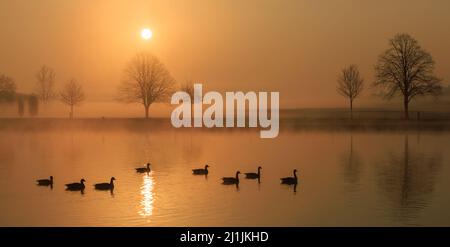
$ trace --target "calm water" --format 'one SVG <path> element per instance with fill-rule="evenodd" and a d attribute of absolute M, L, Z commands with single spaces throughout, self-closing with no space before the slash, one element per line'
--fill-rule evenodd
<path fill-rule="evenodd" d="M 333 226 L 450 225 L 450 132 L 429 133 L 301 131 L 283 131 L 277 139 L 260 140 L 256 131 L 180 131 L 174 130 L 128 131 L 122 130 L 96 131 L 79 130 L 75 131 L 46 131 L 38 132 L 0 131 L 0 226 Z M 243 172 L 254 171 L 259 164 L 263 167 L 261 182 L 241 179 L 240 187 L 221 185 L 221 176 L 233 176 L 236 170 Z M 278 184 L 280 177 L 290 176 L 293 168 L 299 169 L 300 182 L 296 189 Z M 107 182 L 112 175 L 117 178 L 114 194 L 93 190 L 92 183 Z M 64 183 L 79 181 L 83 176 L 87 181 L 87 187 L 84 194 L 64 191 Z M 53 189 L 35 186 L 34 179 L 55 176 L 55 185 Z M 210 174 L 207 178 L 190 174 L 192 168 L 203 167 L 204 163 L 210 164 Z M 149 160 L 153 165 L 153 171 L 148 175 L 135 173 L 134 168 L 142 165 Z"/>

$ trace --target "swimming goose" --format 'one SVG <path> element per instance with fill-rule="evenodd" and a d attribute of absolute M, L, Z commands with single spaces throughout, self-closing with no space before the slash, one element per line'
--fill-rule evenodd
<path fill-rule="evenodd" d="M 223 182 L 223 184 L 238 184 L 239 182 L 239 177 L 240 171 L 237 171 L 235 177 L 224 177 L 222 178 Z"/>
<path fill-rule="evenodd" d="M 260 171 L 262 168 L 260 165 L 257 170 L 257 173 L 245 173 L 247 179 L 259 179 L 261 175 Z"/>
<path fill-rule="evenodd" d="M 151 169 L 150 168 L 150 163 L 147 163 L 146 167 L 136 168 L 135 167 L 136 172 L 141 173 L 149 173 Z"/>
<path fill-rule="evenodd" d="M 36 180 L 37 184 L 37 185 L 42 186 L 46 186 L 53 185 L 53 176 L 49 176 L 51 177 L 48 179 L 42 179 Z"/>
<path fill-rule="evenodd" d="M 208 173 L 208 169 L 209 165 L 205 165 L 204 170 L 203 168 L 197 169 L 193 169 L 192 171 L 194 175 L 207 175 Z"/>
<path fill-rule="evenodd" d="M 67 187 L 66 190 L 75 191 L 80 191 L 81 189 L 81 191 L 85 189 L 84 181 L 85 182 L 86 182 L 85 179 L 81 179 L 80 182 L 81 183 L 74 183 L 66 184 L 65 186 Z"/>
<path fill-rule="evenodd" d="M 284 184 L 292 185 L 294 184 L 296 185 L 298 181 L 296 173 L 297 173 L 297 171 L 295 168 L 293 171 L 294 177 L 289 177 L 281 178 L 281 183 Z"/>
<path fill-rule="evenodd" d="M 98 190 L 113 190 L 114 188 L 114 182 L 112 181 L 117 180 L 113 177 L 111 177 L 110 182 L 111 183 L 98 183 L 94 185 L 95 189 Z"/>

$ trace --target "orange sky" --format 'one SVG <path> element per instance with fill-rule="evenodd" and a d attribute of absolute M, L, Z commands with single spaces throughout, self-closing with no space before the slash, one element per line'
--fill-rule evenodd
<path fill-rule="evenodd" d="M 121 1 L 99 0 L 0 0 L 0 72 L 15 78 L 20 92 L 31 92 L 35 81 L 34 75 L 41 64 L 55 68 L 59 87 L 73 76 L 85 87 L 87 99 L 82 111 L 88 111 L 90 102 L 100 102 L 104 105 L 113 100 L 126 63 L 137 51 L 148 50 L 159 56 L 179 83 L 192 80 L 204 83 L 206 90 L 249 91 L 280 91 L 280 107 L 346 107 L 346 101 L 335 93 L 336 78 L 342 67 L 353 63 L 358 65 L 368 84 L 372 81 L 374 64 L 378 55 L 386 48 L 388 39 L 398 32 L 407 32 L 416 38 L 433 56 L 437 64 L 436 74 L 447 82 L 450 77 L 450 32 L 448 27 L 450 2 L 445 0 L 423 1 L 376 1 L 266 0 L 245 1 L 223 0 L 171 0 L 157 1 L 133 0 Z M 361 105 L 382 101 L 366 91 L 360 101 Z M 153 38 L 149 41 L 142 40 L 139 33 L 144 26 L 153 30 Z M 135 107 L 119 106 L 115 110 L 129 110 L 141 114 L 140 105 Z"/>

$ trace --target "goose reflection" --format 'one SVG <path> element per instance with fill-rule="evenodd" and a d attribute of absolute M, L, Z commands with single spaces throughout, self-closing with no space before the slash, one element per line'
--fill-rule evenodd
<path fill-rule="evenodd" d="M 153 211 L 154 195 L 153 196 L 154 184 L 154 180 L 153 175 L 149 174 L 148 174 L 143 177 L 143 183 L 141 187 L 141 194 L 142 198 L 140 203 L 141 207 L 139 214 L 144 217 L 148 217 L 152 215 Z"/>

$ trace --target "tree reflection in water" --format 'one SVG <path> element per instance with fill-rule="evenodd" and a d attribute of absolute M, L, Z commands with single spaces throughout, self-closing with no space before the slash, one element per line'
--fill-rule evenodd
<path fill-rule="evenodd" d="M 426 208 L 430 202 L 432 194 L 434 190 L 436 177 L 442 165 L 441 153 L 426 153 L 421 151 L 419 143 L 416 149 L 411 149 L 408 135 L 404 136 L 403 152 L 399 154 L 395 153 L 390 153 L 386 161 L 380 163 L 377 167 L 377 181 L 378 187 L 387 200 L 383 206 L 389 207 L 390 216 L 393 220 L 398 221 L 404 224 L 414 224 L 414 220 L 419 216 L 422 209 Z"/>
<path fill-rule="evenodd" d="M 343 170 L 343 174 L 344 180 L 348 186 L 347 185 L 347 190 L 354 191 L 358 189 L 360 185 L 360 181 L 362 166 L 363 164 L 362 159 L 358 152 L 354 147 L 353 136 L 354 135 L 350 134 L 350 142 L 349 149 L 342 154 L 340 161 Z"/>

